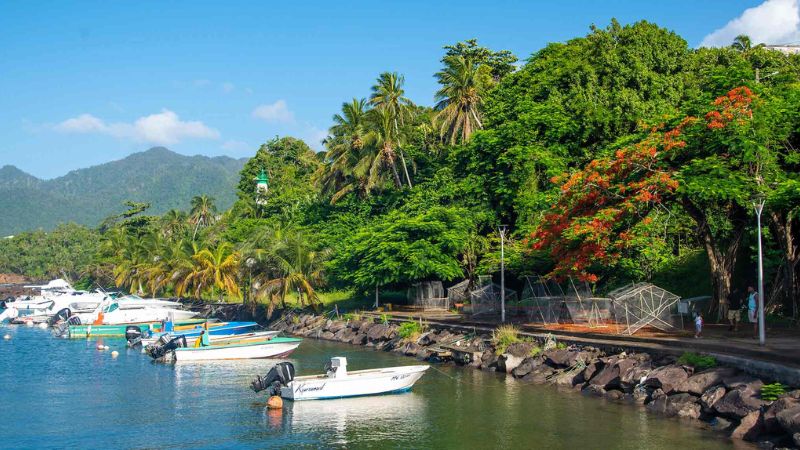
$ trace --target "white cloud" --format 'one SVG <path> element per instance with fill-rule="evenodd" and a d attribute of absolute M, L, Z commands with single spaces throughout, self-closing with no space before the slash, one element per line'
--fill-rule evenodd
<path fill-rule="evenodd" d="M 255 108 L 252 113 L 253 117 L 258 118 L 270 123 L 294 123 L 294 114 L 289 110 L 286 101 L 281 99 L 271 104 L 263 104 Z"/>
<path fill-rule="evenodd" d="M 327 131 L 322 130 L 314 126 L 310 125 L 306 125 L 306 127 L 302 134 L 301 138 L 313 149 L 317 151 L 323 150 L 322 140 L 326 138 L 328 135 Z"/>
<path fill-rule="evenodd" d="M 221 145 L 221 148 L 227 152 L 236 153 L 246 151 L 251 149 L 250 145 L 245 142 L 237 140 L 228 140 Z"/>
<path fill-rule="evenodd" d="M 117 122 L 113 123 L 108 123 L 90 114 L 82 114 L 76 117 L 68 119 L 54 126 L 53 129 L 58 132 L 87 134 L 92 133 L 103 134 L 123 139 L 128 139 L 156 144 L 175 144 L 184 139 L 217 139 L 221 135 L 218 131 L 207 126 L 202 121 L 182 121 L 175 112 L 165 109 L 158 113 L 140 117 L 132 123 Z"/>
<path fill-rule="evenodd" d="M 723 27 L 705 36 L 700 45 L 704 47 L 717 47 L 730 45 L 737 35 L 746 34 L 751 38 L 753 45 L 760 43 L 774 44 L 791 43 L 800 39 L 800 8 L 797 0 L 768 0 L 755 7 L 747 9 L 738 17 L 730 21 Z"/>
<path fill-rule="evenodd" d="M 233 83 L 229 82 L 226 82 L 222 83 L 222 89 L 224 93 L 228 93 L 232 92 L 235 88 L 235 86 Z"/>

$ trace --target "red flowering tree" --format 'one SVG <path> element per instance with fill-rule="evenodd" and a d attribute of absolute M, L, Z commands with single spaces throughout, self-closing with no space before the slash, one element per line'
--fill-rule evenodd
<path fill-rule="evenodd" d="M 553 183 L 561 183 L 559 199 L 544 216 L 529 241 L 532 250 L 546 251 L 556 263 L 551 275 L 559 277 L 574 276 L 585 281 L 596 282 L 602 272 L 613 267 L 651 231 L 649 216 L 652 210 L 667 202 L 678 201 L 698 223 L 707 222 L 712 209 L 719 208 L 726 189 L 715 189 L 715 180 L 705 180 L 716 169 L 717 177 L 728 178 L 728 172 L 747 170 L 738 140 L 741 127 L 746 127 L 752 117 L 753 96 L 749 89 L 741 86 L 716 100 L 703 120 L 688 116 L 668 131 L 662 126 L 654 127 L 642 141 L 618 150 L 611 156 L 593 160 L 582 170 L 553 179 Z M 700 232 L 711 258 L 720 253 L 714 233 L 705 223 L 706 229 Z M 738 209 L 744 197 L 737 184 L 736 194 L 725 201 Z M 728 276 L 727 289 L 731 286 Z"/>

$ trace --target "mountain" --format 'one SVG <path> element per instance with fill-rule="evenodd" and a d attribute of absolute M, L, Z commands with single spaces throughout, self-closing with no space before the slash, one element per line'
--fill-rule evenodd
<path fill-rule="evenodd" d="M 50 180 L 41 180 L 13 166 L 3 166 L 0 170 L 0 236 L 41 228 L 50 229 L 63 222 L 73 222 L 93 226 L 109 215 L 120 213 L 126 209 L 122 202 L 127 200 L 152 203 L 148 213 L 160 214 L 172 208 L 188 210 L 191 198 L 196 195 L 206 194 L 215 198 L 219 209 L 226 209 L 233 204 L 240 172 L 246 160 L 227 157 L 183 156 L 160 146 L 142 152 L 133 154 L 123 159 L 87 168 L 72 171 L 61 177 Z"/>

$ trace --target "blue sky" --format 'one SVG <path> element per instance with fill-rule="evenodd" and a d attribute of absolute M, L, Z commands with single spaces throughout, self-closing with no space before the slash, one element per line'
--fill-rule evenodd
<path fill-rule="evenodd" d="M 523 59 L 549 42 L 585 35 L 592 23 L 605 27 L 613 16 L 625 24 L 645 18 L 680 34 L 693 46 L 728 41 L 730 33 L 743 29 L 751 33 L 776 28 L 763 25 L 772 16 L 797 16 L 797 0 L 741 1 L 668 1 L 474 2 L 470 1 L 338 2 L 195 1 L 155 2 L 38 2 L 8 1 L 0 3 L 0 164 L 11 164 L 42 178 L 52 178 L 74 169 L 110 161 L 159 144 L 184 154 L 251 156 L 261 143 L 276 135 L 296 135 L 320 149 L 318 142 L 343 101 L 366 95 L 377 74 L 388 69 L 405 74 L 407 95 L 417 103 L 430 105 L 437 86 L 432 75 L 438 69 L 442 46 L 473 37 L 493 49 L 509 49 Z M 794 39 L 798 23 L 789 19 L 780 35 L 765 35 L 769 40 Z"/>

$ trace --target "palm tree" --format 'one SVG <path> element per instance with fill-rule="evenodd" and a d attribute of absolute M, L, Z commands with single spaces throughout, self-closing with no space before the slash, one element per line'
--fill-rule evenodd
<path fill-rule="evenodd" d="M 395 186 L 401 188 L 402 184 L 396 165 L 396 156 L 395 147 L 398 140 L 397 129 L 394 125 L 394 118 L 389 110 L 376 108 L 370 111 L 369 132 L 364 138 L 368 148 L 375 150 L 367 154 L 360 162 L 362 168 L 366 170 L 367 182 L 365 187 L 368 193 L 379 181 L 382 167 L 387 167 L 391 170 Z"/>
<path fill-rule="evenodd" d="M 268 314 L 269 316 L 277 305 L 285 306 L 286 297 L 289 292 L 297 292 L 299 304 L 317 307 L 319 299 L 316 289 L 323 281 L 323 265 L 328 253 L 314 250 L 306 236 L 298 231 L 292 229 L 266 228 L 247 245 L 251 253 L 258 263 L 253 287 L 254 297 L 269 299 Z"/>
<path fill-rule="evenodd" d="M 161 230 L 164 236 L 172 238 L 182 235 L 185 230 L 188 219 L 186 213 L 183 212 L 176 209 L 171 209 L 164 214 L 160 219 L 161 225 Z"/>
<path fill-rule="evenodd" d="M 217 292 L 221 301 L 224 294 L 240 297 L 241 293 L 238 282 L 239 276 L 240 254 L 234 250 L 231 244 L 224 242 L 213 249 L 203 248 L 192 255 L 192 266 L 186 269 L 183 277 L 176 285 L 176 295 L 181 296 L 187 292 L 191 292 L 195 298 L 199 298 L 206 292 Z"/>
<path fill-rule="evenodd" d="M 480 109 L 482 102 L 481 95 L 478 84 L 479 66 L 470 59 L 463 56 L 449 55 L 443 59 L 445 67 L 435 75 L 438 81 L 442 86 L 435 94 L 436 103 L 435 108 L 439 112 L 437 118 L 440 124 L 440 135 L 452 145 L 460 138 L 461 142 L 467 142 L 474 130 L 482 128 L 482 123 Z"/>
<path fill-rule="evenodd" d="M 399 149 L 401 143 L 399 139 L 401 135 L 400 128 L 404 123 L 405 119 L 410 116 L 411 108 L 414 106 L 410 99 L 405 97 L 405 92 L 403 88 L 404 81 L 404 77 L 394 72 L 384 72 L 378 76 L 377 82 L 372 88 L 372 93 L 370 97 L 370 103 L 375 109 L 383 111 L 387 115 L 394 130 L 390 135 L 394 140 L 390 146 Z M 400 150 L 400 156 L 405 176 L 409 187 L 412 187 L 410 176 L 409 176 L 403 152 Z"/>
<path fill-rule="evenodd" d="M 191 201 L 191 206 L 190 217 L 191 221 L 195 226 L 192 239 L 195 239 L 197 232 L 200 227 L 205 227 L 213 223 L 215 215 L 217 211 L 213 197 L 210 197 L 204 194 L 205 195 L 195 196 Z"/>
<path fill-rule="evenodd" d="M 751 49 L 752 45 L 751 38 L 748 36 L 743 34 L 736 37 L 731 45 L 731 47 L 741 52 L 747 52 Z"/>
<path fill-rule="evenodd" d="M 325 155 L 325 164 L 321 165 L 315 177 L 315 181 L 324 193 L 332 195 L 331 200 L 332 204 L 348 193 L 357 189 L 360 181 L 354 169 L 358 166 L 365 140 L 368 105 L 366 99 L 358 99 L 354 98 L 351 102 L 342 104 L 342 113 L 334 115 L 333 120 L 335 124 L 329 129 L 330 136 L 324 142 L 329 150 Z"/>

